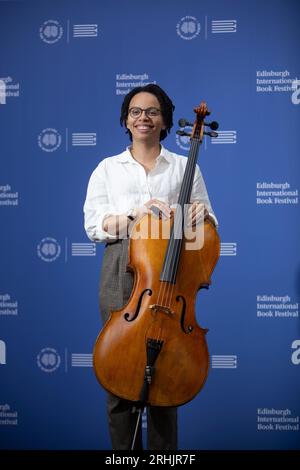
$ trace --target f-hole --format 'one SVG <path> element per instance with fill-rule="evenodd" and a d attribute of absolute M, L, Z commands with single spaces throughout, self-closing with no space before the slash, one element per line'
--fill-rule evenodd
<path fill-rule="evenodd" d="M 193 326 L 189 325 L 186 330 L 184 323 L 185 322 L 186 306 L 186 301 L 184 297 L 180 295 L 179 294 L 176 298 L 176 301 L 182 300 L 182 309 L 180 318 L 180 322 L 182 331 L 186 334 L 190 334 L 193 330 Z"/>
<path fill-rule="evenodd" d="M 125 313 L 124 315 L 124 319 L 129 322 L 134 321 L 137 317 L 139 314 L 143 298 L 147 292 L 150 297 L 152 294 L 152 290 L 150 289 L 144 289 L 141 294 L 139 298 L 135 313 L 134 314 L 132 318 L 130 318 L 130 313 Z"/>

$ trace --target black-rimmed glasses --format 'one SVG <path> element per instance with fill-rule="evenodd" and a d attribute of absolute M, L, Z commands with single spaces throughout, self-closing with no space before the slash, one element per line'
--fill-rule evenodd
<path fill-rule="evenodd" d="M 144 111 L 147 117 L 151 117 L 150 118 L 159 116 L 161 112 L 160 109 L 159 109 L 155 107 L 151 107 L 144 109 L 143 109 L 139 107 L 133 107 L 129 109 L 128 114 L 133 118 L 139 118 L 141 115 L 143 111 Z"/>

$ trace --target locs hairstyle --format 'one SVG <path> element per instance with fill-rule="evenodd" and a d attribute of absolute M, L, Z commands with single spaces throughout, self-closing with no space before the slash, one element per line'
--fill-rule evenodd
<path fill-rule="evenodd" d="M 122 104 L 121 111 L 120 122 L 121 126 L 126 126 L 126 122 L 128 115 L 129 105 L 132 98 L 137 94 L 141 92 L 147 92 L 155 95 L 159 102 L 160 103 L 163 120 L 166 127 L 166 129 L 161 131 L 160 136 L 160 141 L 166 138 L 166 137 L 173 125 L 173 112 L 175 108 L 171 100 L 162 88 L 157 85 L 153 84 L 149 84 L 141 87 L 137 87 L 133 89 L 126 95 Z M 126 131 L 129 135 L 131 142 L 132 140 L 132 134 L 128 128 Z"/>

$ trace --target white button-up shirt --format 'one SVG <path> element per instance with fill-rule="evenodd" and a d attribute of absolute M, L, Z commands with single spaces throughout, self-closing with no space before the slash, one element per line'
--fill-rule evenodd
<path fill-rule="evenodd" d="M 110 215 L 118 215 L 126 213 L 131 209 L 143 206 L 148 201 L 153 198 L 163 201 L 173 208 L 178 201 L 179 193 L 187 161 L 187 157 L 175 154 L 162 147 L 153 169 L 147 173 L 142 165 L 133 158 L 128 147 L 123 153 L 103 159 L 93 172 L 89 181 L 84 207 L 85 229 L 88 236 L 92 241 L 103 241 L 117 238 L 103 230 L 103 220 Z M 217 223 L 208 196 L 205 184 L 199 167 L 197 164 L 190 202 L 199 201 L 205 205 L 208 211 Z"/>

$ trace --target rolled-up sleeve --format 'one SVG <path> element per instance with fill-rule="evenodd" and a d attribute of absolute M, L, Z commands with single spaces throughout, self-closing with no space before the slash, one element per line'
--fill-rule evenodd
<path fill-rule="evenodd" d="M 204 204 L 209 214 L 213 219 L 215 223 L 216 226 L 218 226 L 218 221 L 215 215 L 210 202 L 207 191 L 206 187 L 202 174 L 198 165 L 196 165 L 194 180 L 191 197 L 191 202 L 199 201 L 200 202 Z"/>
<path fill-rule="evenodd" d="M 103 160 L 94 171 L 91 176 L 88 185 L 85 203 L 84 204 L 84 227 L 88 237 L 93 241 L 100 242 L 118 238 L 114 235 L 111 235 L 107 232 L 103 230 L 103 222 L 106 217 L 117 214 L 115 207 L 109 201 L 105 178 L 105 165 Z"/>

